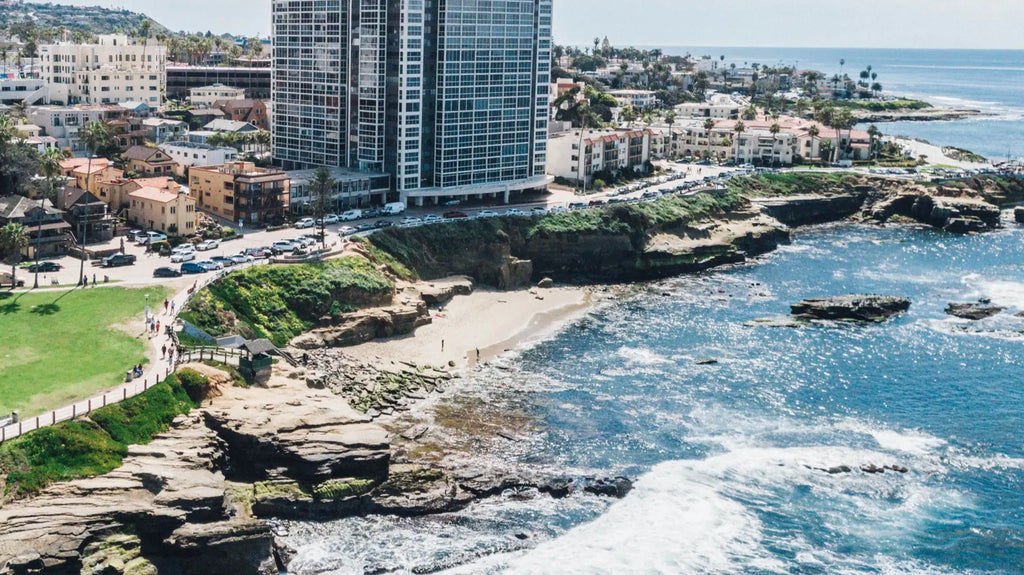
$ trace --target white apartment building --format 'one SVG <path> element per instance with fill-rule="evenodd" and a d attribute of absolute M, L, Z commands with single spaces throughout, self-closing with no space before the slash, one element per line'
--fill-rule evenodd
<path fill-rule="evenodd" d="M 606 170 L 615 172 L 628 168 L 635 170 L 642 170 L 651 157 L 651 140 L 654 135 L 653 130 L 588 130 L 581 135 L 580 129 L 552 136 L 548 142 L 548 174 L 554 176 L 580 182 L 580 173 L 584 173 L 588 184 L 592 183 L 596 172 Z M 581 145 L 584 153 L 580 154 Z"/>
<path fill-rule="evenodd" d="M 158 148 L 176 161 L 177 165 L 172 168 L 177 176 L 184 177 L 191 166 L 206 166 L 227 164 L 233 161 L 237 155 L 237 149 L 230 147 L 219 147 L 185 141 L 162 143 Z"/>
<path fill-rule="evenodd" d="M 686 103 L 675 106 L 675 110 L 681 118 L 710 118 L 718 120 L 738 119 L 743 110 L 749 105 L 749 101 L 737 96 L 725 94 L 712 94 L 705 102 L 697 103 Z"/>
<path fill-rule="evenodd" d="M 623 106 L 630 106 L 638 108 L 647 108 L 656 106 L 658 101 L 653 91 L 645 90 L 639 90 L 625 89 L 623 90 L 613 90 L 608 93 L 613 97 Z"/>
<path fill-rule="evenodd" d="M 147 43 L 137 42 L 124 35 L 101 35 L 96 44 L 76 44 L 68 42 L 38 46 L 43 78 L 47 85 L 49 103 L 72 104 L 104 104 L 130 101 L 143 102 L 153 107 L 159 106 L 166 87 L 166 48 L 152 40 Z"/>
<path fill-rule="evenodd" d="M 244 88 L 236 88 L 219 83 L 212 85 L 190 89 L 190 95 L 189 100 L 192 105 L 201 109 L 211 109 L 217 101 L 226 100 L 244 100 L 246 97 Z"/>
<path fill-rule="evenodd" d="M 79 131 L 90 122 L 110 120 L 122 117 L 124 112 L 120 107 L 111 105 L 100 106 L 73 106 L 69 107 L 53 106 L 34 106 L 27 109 L 28 122 L 41 127 L 43 135 L 56 138 L 58 148 L 71 150 L 74 155 L 79 156 L 85 155 L 86 150 L 78 136 Z"/>
<path fill-rule="evenodd" d="M 759 166 L 774 166 L 791 165 L 797 145 L 797 137 L 794 133 L 784 132 L 773 134 L 768 130 L 747 130 L 740 135 L 734 135 L 734 159 L 737 164 L 751 164 Z"/>
<path fill-rule="evenodd" d="M 20 78 L 0 78 L 0 104 L 5 105 L 10 105 L 22 102 L 25 102 L 30 105 L 36 103 L 43 98 L 47 94 L 45 89 L 46 83 L 42 79 L 26 77 Z"/>

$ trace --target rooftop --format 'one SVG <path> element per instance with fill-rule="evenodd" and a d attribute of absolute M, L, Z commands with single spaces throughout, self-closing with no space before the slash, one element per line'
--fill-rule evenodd
<path fill-rule="evenodd" d="M 144 187 L 130 193 L 129 196 L 133 198 L 142 199 L 162 203 L 170 203 L 176 200 L 179 194 L 165 190 L 148 187 Z"/>

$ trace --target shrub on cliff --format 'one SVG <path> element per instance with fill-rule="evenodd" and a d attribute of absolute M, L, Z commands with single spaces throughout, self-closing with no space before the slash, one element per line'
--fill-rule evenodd
<path fill-rule="evenodd" d="M 278 266 L 258 266 L 232 273 L 221 281 L 212 285 L 186 307 L 183 317 L 214 336 L 226 333 L 221 316 L 223 312 L 230 311 L 253 335 L 270 339 L 278 346 L 286 345 L 292 338 L 312 328 L 320 318 L 331 315 L 333 309 L 356 309 L 361 306 L 387 304 L 394 289 L 392 282 L 369 261 L 360 257 L 346 257 L 322 263 Z"/>
<path fill-rule="evenodd" d="M 832 192 L 840 192 L 858 184 L 858 176 L 850 173 L 835 172 L 829 173 L 807 173 L 791 172 L 776 174 L 762 174 L 730 179 L 728 183 L 728 188 L 731 192 L 749 197 L 760 197 L 783 196 Z"/>
<path fill-rule="evenodd" d="M 175 376 L 171 375 L 163 382 L 150 389 L 145 393 L 120 403 L 95 410 L 89 416 L 89 420 L 75 420 L 44 428 L 0 445 L 0 472 L 7 475 L 6 494 L 16 496 L 35 493 L 51 483 L 104 474 L 118 467 L 127 453 L 127 445 L 149 443 L 154 436 L 167 430 L 174 418 L 196 406 L 189 398 Z"/>

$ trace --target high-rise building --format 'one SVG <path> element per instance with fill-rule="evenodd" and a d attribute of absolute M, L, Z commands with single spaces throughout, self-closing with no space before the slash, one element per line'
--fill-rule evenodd
<path fill-rule="evenodd" d="M 123 35 L 101 35 L 95 44 L 78 44 L 67 42 L 39 46 L 39 56 L 43 78 L 47 85 L 47 98 L 51 103 L 70 104 L 109 104 L 125 102 L 142 102 L 155 108 L 161 104 L 166 84 L 166 48 L 155 41 L 135 41 Z"/>
<path fill-rule="evenodd" d="M 391 174 L 393 187 L 405 202 L 496 195 L 544 187 L 550 180 L 545 174 L 550 71 L 552 0 L 273 0 L 273 114 L 274 158 L 288 170 L 326 165 Z"/>

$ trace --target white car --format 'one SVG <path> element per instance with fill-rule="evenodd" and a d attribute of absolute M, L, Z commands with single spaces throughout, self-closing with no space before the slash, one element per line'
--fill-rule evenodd
<path fill-rule="evenodd" d="M 192 261 L 196 259 L 196 254 L 194 250 L 185 250 L 179 251 L 175 250 L 171 255 L 171 262 L 176 263 L 180 263 L 188 261 Z"/>
<path fill-rule="evenodd" d="M 306 229 L 314 227 L 317 224 L 313 218 L 303 218 L 294 224 L 295 229 Z"/>
<path fill-rule="evenodd" d="M 280 250 L 284 252 L 292 252 L 299 246 L 294 243 L 290 241 L 280 241 L 278 242 L 274 242 L 272 245 L 273 248 Z"/>
<path fill-rule="evenodd" d="M 339 229 L 339 233 L 344 236 L 347 235 L 351 235 L 357 233 L 357 229 L 351 226 L 345 226 Z"/>
<path fill-rule="evenodd" d="M 491 210 L 484 210 L 477 213 L 477 218 L 487 218 L 494 217 L 498 216 L 498 213 Z"/>
<path fill-rule="evenodd" d="M 547 210 L 546 208 L 541 206 L 537 206 L 532 209 L 531 212 L 532 215 L 543 215 L 547 214 Z"/>
<path fill-rule="evenodd" d="M 428 224 L 437 223 L 444 220 L 439 216 L 431 214 L 432 215 L 427 215 L 423 217 L 422 221 L 424 224 Z"/>
<path fill-rule="evenodd" d="M 411 217 L 406 217 L 402 219 L 399 225 L 402 227 L 412 227 L 417 226 L 423 223 L 423 220 L 409 216 Z"/>
<path fill-rule="evenodd" d="M 195 249 L 199 251 L 207 251 L 215 249 L 220 246 L 220 241 L 215 239 L 210 239 L 196 244 Z"/>
<path fill-rule="evenodd" d="M 508 216 L 519 216 L 523 214 L 523 213 L 520 209 L 516 208 L 511 208 L 506 211 L 505 215 Z"/>
<path fill-rule="evenodd" d="M 142 245 L 150 245 L 153 243 L 167 240 L 168 236 L 164 234 L 156 232 L 150 231 L 141 237 L 139 243 Z"/>
<path fill-rule="evenodd" d="M 358 209 L 353 209 L 342 213 L 339 217 L 339 221 L 354 221 L 362 217 L 362 211 Z"/>

